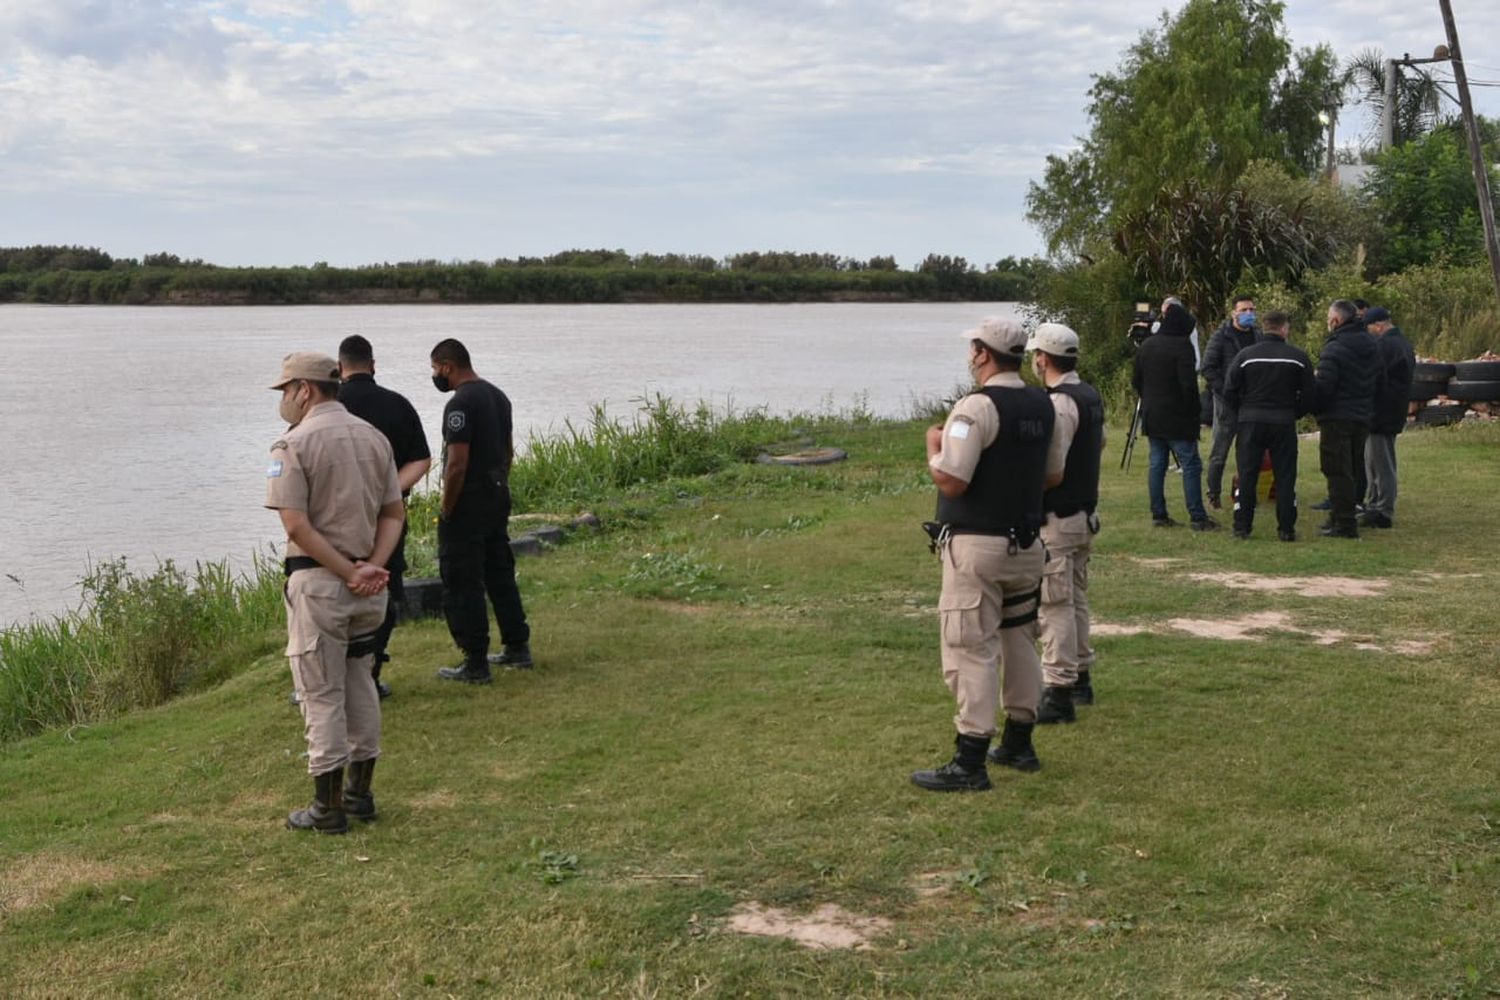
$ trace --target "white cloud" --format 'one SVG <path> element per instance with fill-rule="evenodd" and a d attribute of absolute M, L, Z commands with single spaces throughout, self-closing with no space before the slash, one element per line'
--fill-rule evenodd
<path fill-rule="evenodd" d="M 0 201 L 12 241 L 55 241 L 90 229 L 225 262 L 507 255 L 550 250 L 588 239 L 629 248 L 724 252 L 769 243 L 902 258 L 946 247 L 976 260 L 1036 249 L 1037 237 L 1018 222 L 1020 195 L 1048 152 L 1066 148 L 1083 129 L 1089 75 L 1109 70 L 1156 12 L 1099 0 L 717 0 L 565 0 L 537 6 L 487 0 L 52 0 L 0 6 Z M 1288 25 L 1298 45 L 1336 38 L 1342 53 L 1367 45 L 1427 50 L 1442 28 L 1434 13 L 1394 0 L 1288 5 Z M 857 215 L 849 205 L 891 205 Z M 410 247 L 413 233 L 434 246 Z"/>

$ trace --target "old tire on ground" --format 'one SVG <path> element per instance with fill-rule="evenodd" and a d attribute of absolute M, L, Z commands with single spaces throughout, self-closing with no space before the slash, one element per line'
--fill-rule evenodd
<path fill-rule="evenodd" d="M 1472 382 L 1485 381 L 1500 381 L 1500 361 L 1492 360 L 1463 361 L 1454 365 L 1455 377 L 1461 380 Z"/>
<path fill-rule="evenodd" d="M 1424 402 L 1443 394 L 1448 382 L 1441 382 L 1412 381 L 1409 389 L 1408 400 L 1416 402 Z"/>
<path fill-rule="evenodd" d="M 1453 379 L 1448 383 L 1445 394 L 1449 398 L 1457 401 L 1478 402 L 1493 402 L 1500 401 L 1500 380 L 1471 380 Z"/>
<path fill-rule="evenodd" d="M 1417 423 L 1432 426 L 1441 426 L 1460 421 L 1467 410 L 1467 406 L 1461 403 L 1454 403 L 1425 406 L 1418 410 L 1415 418 Z"/>
<path fill-rule="evenodd" d="M 1434 362 L 1418 362 L 1414 365 L 1413 374 L 1413 380 L 1420 382 L 1444 382 L 1454 376 L 1455 368 L 1454 364 Z"/>
<path fill-rule="evenodd" d="M 839 448 L 825 447 L 805 450 L 783 455 L 761 454 L 756 461 L 763 464 L 792 465 L 816 465 L 829 464 L 845 460 L 847 456 L 846 452 Z"/>
<path fill-rule="evenodd" d="M 443 612 L 442 608 L 443 590 L 442 581 L 437 578 L 407 578 L 403 584 L 403 600 L 398 609 L 398 615 L 401 621 L 422 618 L 440 617 Z"/>

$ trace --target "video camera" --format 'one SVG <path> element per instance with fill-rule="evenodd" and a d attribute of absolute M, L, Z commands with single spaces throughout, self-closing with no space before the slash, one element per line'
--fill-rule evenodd
<path fill-rule="evenodd" d="M 1127 336 L 1137 348 L 1153 333 L 1160 318 L 1149 302 L 1136 302 L 1132 323 L 1127 332 Z"/>

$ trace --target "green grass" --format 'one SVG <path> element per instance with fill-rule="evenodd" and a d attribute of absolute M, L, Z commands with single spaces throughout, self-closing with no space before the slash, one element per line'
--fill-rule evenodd
<path fill-rule="evenodd" d="M 1147 635 L 1098 638 L 1097 701 L 1078 724 L 1039 733 L 1040 774 L 997 773 L 994 792 L 941 797 L 914 790 L 906 775 L 950 753 L 952 702 L 939 678 L 935 610 L 939 573 L 917 524 L 931 513 L 918 424 L 862 423 L 818 440 L 849 449 L 850 463 L 805 469 L 741 465 L 624 491 L 616 528 L 520 565 L 540 667 L 477 689 L 444 686 L 431 675 L 454 656 L 440 622 L 397 630 L 377 788 L 383 818 L 340 839 L 288 834 L 280 819 L 310 793 L 284 660 L 269 652 L 217 687 L 102 724 L 58 731 L 0 746 L 0 996 L 392 995 L 411 996 L 1486 996 L 1500 992 L 1500 781 L 1496 774 L 1500 696 L 1493 607 L 1499 553 L 1490 501 L 1500 484 L 1500 425 L 1423 430 L 1401 437 L 1402 496 L 1397 528 L 1354 543 L 1312 538 L 1316 515 L 1304 512 L 1304 543 L 1277 544 L 1267 510 L 1251 542 L 1150 528 L 1141 459 L 1127 477 L 1109 460 L 1091 593 L 1098 621 L 1151 626 Z M 894 925 L 865 952 L 820 952 L 723 931 L 723 918 L 747 900 L 807 913 L 828 902 Z M 1338 628 L 1383 645 L 1416 635 L 1436 644 L 1428 655 L 1401 656 L 1277 634 L 1258 644 L 1204 640 L 1164 628 L 1168 618 L 1232 616 L 1282 610 L 1305 628 Z M 1186 576 L 1227 571 L 1389 579 L 1380 597 L 1355 599 L 1237 591 Z M 1303 445 L 1304 498 L 1322 497 L 1314 446 Z"/>

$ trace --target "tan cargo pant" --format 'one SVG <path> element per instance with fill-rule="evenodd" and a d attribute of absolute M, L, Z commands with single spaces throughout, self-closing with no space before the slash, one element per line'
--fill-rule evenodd
<path fill-rule="evenodd" d="M 1038 605 L 1035 596 L 1043 570 L 1043 545 L 1039 540 L 1011 554 L 1009 537 L 960 533 L 951 537 L 940 551 L 944 579 L 939 601 L 943 678 L 957 702 L 956 727 L 961 735 L 992 736 L 997 732 L 997 713 L 1002 702 L 1007 717 L 1019 723 L 1034 723 L 1041 692 L 1041 668 L 1035 646 L 1036 620 L 1002 629 L 1001 620 L 1033 616 Z"/>
<path fill-rule="evenodd" d="M 1077 682 L 1078 671 L 1090 669 L 1096 656 L 1090 642 L 1088 591 L 1088 568 L 1094 535 L 1088 529 L 1087 514 L 1078 513 L 1065 518 L 1048 515 L 1041 534 L 1049 554 L 1043 579 L 1039 623 L 1042 646 L 1041 661 L 1045 685 L 1070 686 Z"/>
<path fill-rule="evenodd" d="M 288 637 L 286 652 L 304 720 L 305 734 L 309 750 L 308 771 L 315 776 L 356 761 L 372 759 L 379 755 L 380 721 L 379 701 L 372 675 L 373 652 L 351 659 L 347 655 L 350 642 L 373 636 L 384 619 L 388 595 L 384 593 L 368 597 L 356 596 L 335 573 L 320 567 L 295 571 L 287 580 L 285 591 Z"/>

